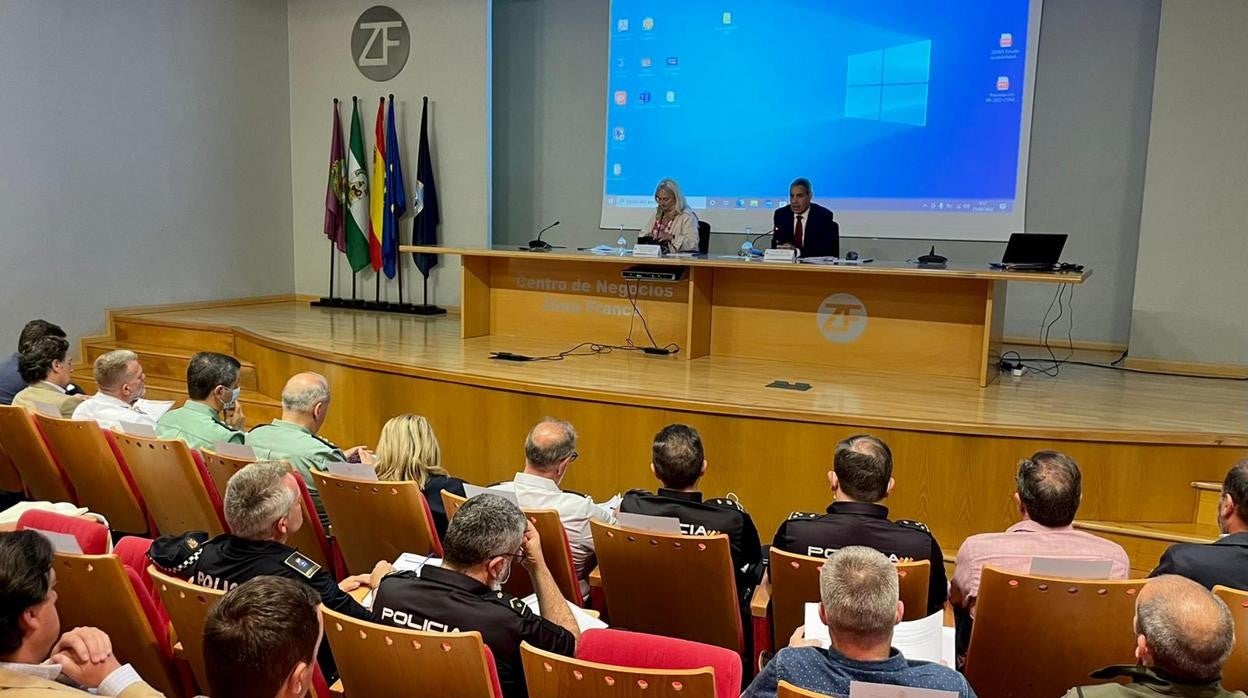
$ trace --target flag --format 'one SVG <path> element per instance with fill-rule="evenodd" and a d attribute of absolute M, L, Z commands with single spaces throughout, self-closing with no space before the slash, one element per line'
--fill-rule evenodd
<path fill-rule="evenodd" d="M 385 145 L 387 154 L 385 177 L 385 186 L 387 205 L 384 216 L 383 237 L 383 255 L 385 273 L 389 279 L 394 277 L 398 260 L 399 230 L 400 220 L 407 210 L 405 185 L 397 136 L 394 108 L 394 96 L 390 95 L 388 122 Z"/>
<path fill-rule="evenodd" d="M 372 188 L 370 192 L 370 234 L 368 239 L 371 264 L 374 271 L 381 271 L 383 263 L 383 220 L 386 198 L 386 146 L 383 125 L 385 102 L 384 96 L 379 102 L 374 137 Z"/>
<path fill-rule="evenodd" d="M 333 99 L 331 147 L 325 203 L 324 233 L 335 245 L 340 252 L 345 252 L 346 248 L 344 223 L 345 209 L 344 167 L 345 162 L 338 105 L 338 99 Z"/>
<path fill-rule="evenodd" d="M 365 163 L 363 141 L 357 100 L 353 99 L 353 112 L 350 130 L 350 142 L 347 163 L 347 194 L 349 213 L 345 223 L 347 252 L 349 262 L 354 272 L 358 272 L 368 266 L 370 261 L 368 239 L 369 223 L 368 200 L 368 177 Z"/>
<path fill-rule="evenodd" d="M 440 221 L 438 202 L 428 136 L 428 97 L 423 98 L 416 187 L 413 208 L 416 217 L 413 233 L 413 243 L 419 245 L 436 245 L 438 241 L 437 236 L 437 227 Z M 430 271 L 438 262 L 437 254 L 418 254 L 414 255 L 416 265 L 423 275 L 427 277 Z"/>

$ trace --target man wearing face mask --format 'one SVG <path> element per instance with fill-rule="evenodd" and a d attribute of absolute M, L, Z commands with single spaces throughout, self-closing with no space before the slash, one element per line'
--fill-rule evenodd
<path fill-rule="evenodd" d="M 227 355 L 211 352 L 200 352 L 191 357 L 187 370 L 187 383 L 188 399 L 182 407 L 168 411 L 157 421 L 156 434 L 163 439 L 180 439 L 193 449 L 211 448 L 218 441 L 243 444 L 244 434 L 241 430 L 245 423 L 245 416 L 237 401 L 240 392 L 239 379 L 241 365 L 237 359 Z"/>
<path fill-rule="evenodd" d="M 380 583 L 372 608 L 373 622 L 424 631 L 456 632 L 479 631 L 493 654 L 505 698 L 527 696 L 520 654 L 520 642 L 565 656 L 573 657 L 580 630 L 543 559 L 539 534 L 515 505 L 496 495 L 482 494 L 469 499 L 451 520 L 444 541 L 444 557 L 441 567 L 426 565 L 419 570 L 388 574 Z M 518 561 L 527 569 L 536 592 L 540 616 L 515 597 L 500 590 Z"/>
<path fill-rule="evenodd" d="M 104 354 L 97 358 L 93 365 L 93 373 L 98 391 L 76 408 L 72 419 L 83 420 L 94 420 L 104 429 L 120 428 L 122 421 L 155 427 L 156 421 L 152 416 L 145 413 L 135 403 L 145 396 L 145 374 L 136 354 L 130 350 L 119 349 Z"/>

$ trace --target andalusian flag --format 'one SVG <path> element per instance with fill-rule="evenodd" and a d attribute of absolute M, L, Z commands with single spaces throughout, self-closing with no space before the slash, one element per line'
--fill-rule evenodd
<path fill-rule="evenodd" d="M 368 176 L 365 162 L 363 141 L 357 99 L 353 98 L 353 112 L 350 130 L 350 142 L 347 160 L 347 194 L 349 213 L 346 222 L 347 254 L 349 262 L 354 272 L 358 272 L 370 264 L 369 245 Z"/>
<path fill-rule="evenodd" d="M 386 147 L 384 124 L 385 98 L 382 97 L 377 112 L 373 157 L 373 184 L 370 194 L 370 217 L 371 233 L 369 237 L 369 248 L 372 267 L 375 272 L 381 270 L 383 265 L 383 223 L 386 206 L 386 182 L 387 178 Z"/>

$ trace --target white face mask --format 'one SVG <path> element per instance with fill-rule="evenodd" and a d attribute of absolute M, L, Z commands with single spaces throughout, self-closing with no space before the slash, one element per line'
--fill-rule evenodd
<path fill-rule="evenodd" d="M 241 392 L 241 386 L 232 389 L 230 397 L 223 405 L 223 409 L 235 407 Z"/>

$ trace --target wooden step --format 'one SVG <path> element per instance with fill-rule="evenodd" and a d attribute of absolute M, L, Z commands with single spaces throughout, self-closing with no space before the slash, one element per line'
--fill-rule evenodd
<path fill-rule="evenodd" d="M 114 340 L 118 346 L 133 346 L 160 347 L 183 350 L 190 352 L 203 351 L 214 351 L 233 355 L 235 350 L 233 332 L 226 328 L 195 327 L 134 316 L 119 316 L 112 319 L 112 329 Z"/>
<path fill-rule="evenodd" d="M 1194 523 L 1216 525 L 1219 510 L 1222 497 L 1222 482 L 1209 482 L 1195 481 L 1190 484 L 1197 492 L 1197 502 L 1194 517 Z"/>
<path fill-rule="evenodd" d="M 1208 543 L 1217 539 L 1219 532 L 1214 523 L 1168 522 L 1140 522 L 1084 521 L 1076 520 L 1073 525 L 1077 529 L 1086 531 L 1118 543 L 1125 549 L 1131 562 L 1132 576 L 1145 576 L 1155 568 L 1165 550 L 1176 543 Z"/>
<path fill-rule="evenodd" d="M 151 347 L 143 345 L 127 345 L 111 340 L 85 342 L 85 365 L 89 367 L 100 355 L 119 348 L 128 349 L 138 354 L 145 373 L 150 378 L 155 377 L 181 381 L 185 381 L 187 365 L 194 352 L 160 347 Z M 258 389 L 258 380 L 254 364 L 242 361 L 239 378 L 239 385 L 246 391 L 254 391 Z"/>

